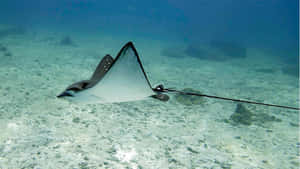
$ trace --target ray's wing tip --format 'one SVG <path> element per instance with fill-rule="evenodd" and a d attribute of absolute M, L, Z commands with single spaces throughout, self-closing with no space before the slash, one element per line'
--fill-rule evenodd
<path fill-rule="evenodd" d="M 129 46 L 129 44 L 133 45 L 133 42 L 132 41 L 128 41 L 127 43 Z"/>
<path fill-rule="evenodd" d="M 133 42 L 132 41 L 128 41 L 124 46 L 128 47 L 131 46 L 129 47 L 134 47 Z"/>
<path fill-rule="evenodd" d="M 58 98 L 62 98 L 68 96 L 69 97 L 73 97 L 73 96 L 70 92 L 66 91 L 63 92 L 56 96 Z"/>

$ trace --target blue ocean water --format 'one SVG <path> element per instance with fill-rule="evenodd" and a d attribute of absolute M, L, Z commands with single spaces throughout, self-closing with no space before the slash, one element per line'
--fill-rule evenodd
<path fill-rule="evenodd" d="M 209 0 L 155 0 L 149 1 L 127 0 L 104 1 L 90 0 L 55 0 L 47 1 L 1 0 L 0 5 L 0 74 L 1 81 L 0 88 L 0 168 L 237 168 L 299 168 L 299 111 L 255 105 L 240 104 L 206 98 L 188 97 L 171 94 L 169 102 L 160 102 L 153 100 L 123 103 L 82 105 L 55 98 L 69 84 L 88 78 L 105 54 L 111 54 L 114 58 L 125 43 L 132 40 L 136 47 L 152 86 L 162 83 L 168 87 L 231 98 L 295 107 L 299 107 L 299 0 L 242 0 L 213 1 Z"/>
<path fill-rule="evenodd" d="M 31 26 L 43 24 L 46 25 L 70 27 L 74 29 L 93 30 L 105 30 L 109 32 L 117 32 L 121 34 L 129 33 L 133 35 L 139 35 L 170 38 L 174 36 L 179 39 L 183 39 L 189 41 L 199 41 L 215 39 L 235 40 L 242 43 L 256 47 L 264 47 L 281 50 L 291 51 L 296 56 L 298 48 L 298 29 L 299 25 L 298 10 L 298 1 L 294 0 L 290 1 L 279 0 L 269 1 L 243 1 L 243 2 L 232 0 L 223 2 L 203 0 L 196 1 L 192 0 L 184 1 L 169 0 L 163 1 L 153 1 L 149 2 L 132 0 L 99 2 L 94 0 L 67 0 L 55 1 L 2 1 L 1 6 L 1 21 L 4 23 L 14 23 L 27 26 Z"/>

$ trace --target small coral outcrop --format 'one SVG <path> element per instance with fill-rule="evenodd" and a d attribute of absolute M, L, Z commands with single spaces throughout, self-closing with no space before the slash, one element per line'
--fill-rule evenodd
<path fill-rule="evenodd" d="M 235 112 L 230 116 L 229 120 L 225 120 L 225 122 L 228 122 L 233 125 L 247 125 L 247 126 L 251 125 L 255 125 L 264 127 L 268 127 L 270 125 L 274 122 L 281 122 L 282 120 L 272 115 L 270 115 L 264 112 L 258 112 L 252 111 L 243 104 L 239 103 L 236 107 Z"/>
<path fill-rule="evenodd" d="M 235 111 L 230 117 L 230 120 L 236 124 L 251 125 L 253 120 L 253 113 L 246 108 L 246 107 L 241 104 L 237 104 Z"/>

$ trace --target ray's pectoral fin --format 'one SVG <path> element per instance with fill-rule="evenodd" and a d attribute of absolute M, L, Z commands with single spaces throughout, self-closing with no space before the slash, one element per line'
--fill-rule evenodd
<path fill-rule="evenodd" d="M 106 55 L 100 62 L 97 67 L 93 74 L 89 80 L 85 80 L 74 83 L 67 87 L 62 93 L 57 96 L 58 98 L 65 97 L 73 97 L 75 93 L 79 92 L 86 89 L 90 88 L 97 84 L 104 76 L 111 66 L 113 61 L 113 60 L 112 56 L 108 55 Z"/>
<path fill-rule="evenodd" d="M 74 93 L 78 92 L 85 89 L 88 85 L 89 83 L 90 85 L 90 80 L 84 80 L 82 81 L 81 81 L 74 83 L 67 87 L 67 89 L 65 89 L 62 93 L 57 96 L 58 98 L 67 96 L 72 97 L 74 96 Z"/>
<path fill-rule="evenodd" d="M 111 67 L 114 60 L 112 56 L 108 54 L 107 55 L 103 57 L 103 58 L 98 65 L 91 78 L 90 77 L 90 82 L 87 86 L 87 88 L 93 87 L 93 86 L 101 80 L 110 68 Z"/>

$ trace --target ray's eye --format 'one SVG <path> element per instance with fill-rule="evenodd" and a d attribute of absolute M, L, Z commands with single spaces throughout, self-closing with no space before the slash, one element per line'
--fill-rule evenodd
<path fill-rule="evenodd" d="M 164 86 L 161 84 L 155 87 L 156 92 L 157 91 L 163 91 L 164 90 Z"/>

